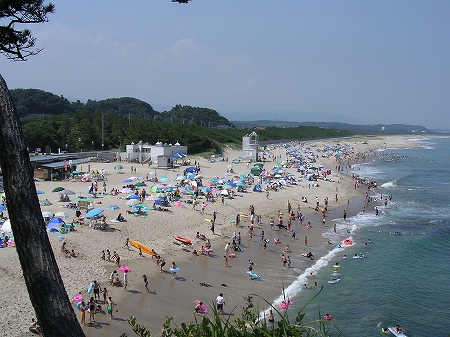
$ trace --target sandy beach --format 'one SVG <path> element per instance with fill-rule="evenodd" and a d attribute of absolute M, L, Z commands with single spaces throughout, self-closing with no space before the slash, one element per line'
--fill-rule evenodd
<path fill-rule="evenodd" d="M 330 245 L 321 233 L 333 227 L 331 219 L 341 217 L 345 209 L 348 217 L 359 212 L 365 204 L 364 196 L 367 189 L 362 185 L 356 188 L 354 179 L 346 173 L 349 164 L 375 159 L 371 151 L 381 148 L 405 148 L 419 145 L 406 137 L 391 136 L 387 137 L 359 137 L 310 141 L 306 143 L 317 156 L 315 166 L 322 164 L 331 171 L 328 181 L 318 180 L 317 185 L 302 178 L 294 167 L 286 168 L 286 172 L 294 175 L 296 182 L 267 194 L 252 191 L 252 186 L 244 193 L 238 193 L 232 198 L 218 196 L 215 202 L 208 202 L 202 214 L 202 203 L 193 208 L 191 195 L 183 193 L 177 207 L 172 203 L 167 212 L 152 210 L 153 200 L 144 200 L 149 209 L 144 217 L 127 214 L 127 194 L 110 195 L 111 189 L 122 189 L 125 185 L 144 180 L 147 193 L 155 183 L 145 179 L 165 176 L 171 181 L 164 184 L 177 184 L 176 178 L 188 166 L 181 166 L 174 169 L 158 169 L 141 164 L 124 163 L 122 172 L 115 172 L 115 163 L 90 163 L 90 169 L 105 170 L 107 194 L 103 195 L 103 181 L 98 181 L 99 193 L 94 200 L 96 208 L 102 208 L 108 225 L 106 230 L 95 229 L 88 226 L 76 226 L 76 231 L 66 234 L 48 233 L 69 298 L 80 293 L 86 301 L 94 294 L 87 294 L 88 283 L 96 279 L 102 288 L 106 287 L 115 304 L 112 320 L 106 312 L 106 305 L 100 301 L 103 312 L 96 314 L 95 323 L 83 327 L 86 336 L 134 335 L 127 321 L 133 315 L 155 335 L 159 333 L 166 317 L 173 317 L 176 324 L 194 320 L 193 308 L 196 300 L 203 301 L 210 312 L 215 299 L 221 292 L 225 295 L 225 315 L 239 316 L 249 294 L 257 294 L 270 302 L 280 296 L 282 288 L 288 286 L 313 262 L 300 255 L 311 251 L 316 258 L 325 255 L 337 242 Z M 15 247 L 0 249 L 0 269 L 2 276 L 0 287 L 0 307 L 4 310 L 1 325 L 2 336 L 29 336 L 28 325 L 34 314 L 25 286 Z M 53 204 L 41 207 L 43 212 L 66 212 L 68 216 L 65 221 L 70 224 L 75 216 L 75 209 L 67 209 L 67 202 L 58 202 L 59 194 L 51 191 L 60 186 L 75 192 L 71 199 L 81 195 L 87 196 L 92 182 L 67 181 L 49 182 L 36 182 L 36 188 L 44 192 L 38 196 L 41 201 L 47 199 Z M 223 154 L 228 160 L 211 162 L 202 158 L 189 156 L 189 160 L 199 162 L 203 184 L 207 183 L 214 177 L 226 179 L 231 160 L 241 155 L 241 151 L 229 150 Z M 109 276 L 113 270 L 117 270 L 119 279 L 123 280 L 123 273 L 114 263 L 102 259 L 102 249 L 120 254 L 120 265 L 130 267 L 128 290 L 110 285 Z M 145 254 L 140 256 L 137 248 L 125 246 L 127 238 L 138 241 L 155 250 L 167 263 L 161 273 L 155 258 Z M 291 230 L 271 228 L 269 221 L 272 216 L 276 225 L 280 211 L 286 226 L 288 219 L 288 201 L 294 212 L 300 211 L 304 217 L 302 224 L 296 219 L 292 221 Z M 353 147 L 353 154 L 337 160 L 335 156 L 321 156 L 319 149 L 338 144 Z M 241 234 L 241 252 L 228 251 L 236 256 L 228 258 L 228 267 L 225 263 L 225 245 L 231 242 L 234 231 Z M 282 146 L 271 149 L 271 155 L 278 158 L 264 162 L 264 168 L 271 171 L 277 161 L 287 161 L 287 152 Z M 198 256 L 193 255 L 193 250 L 199 250 L 206 241 L 196 238 L 197 231 L 211 240 L 212 251 L 209 256 L 199 252 Z M 250 205 L 254 206 L 255 214 L 262 216 L 260 225 L 255 219 L 253 238 L 249 237 Z M 292 268 L 283 268 L 281 256 L 287 244 L 291 247 Z M 254 262 L 253 269 L 263 279 L 251 281 L 246 272 L 250 259 Z M 233 164 L 234 175 L 241 175 L 250 170 L 245 162 Z M 188 237 L 194 243 L 188 247 L 174 240 L 174 236 Z M 60 250 L 64 241 L 67 249 L 76 251 L 77 257 L 69 257 Z M 169 269 L 171 261 L 181 268 L 174 279 Z M 329 199 L 325 222 L 321 221 L 325 197 Z M 143 277 L 144 273 L 148 278 L 150 292 L 145 291 Z M 120 212 L 127 222 L 112 222 Z M 261 230 L 269 241 L 265 250 L 261 237 Z M 144 178 L 128 183 L 123 181 L 131 176 Z M 262 310 L 267 309 L 267 303 L 255 300 Z M 214 211 L 217 215 L 213 234 L 211 227 Z M 241 215 L 241 224 L 236 226 L 236 214 Z M 319 211 L 314 211 L 317 197 L 320 205 Z M 108 210 L 109 205 L 116 205 L 120 209 Z M 76 302 L 71 300 L 78 318 L 80 313 L 75 307 Z M 87 170 L 87 164 L 84 164 L 79 170 Z M 304 227 L 309 220 L 312 229 Z M 280 240 L 280 244 L 273 243 L 275 238 Z M 303 196 L 307 198 L 307 204 L 301 200 Z M 290 231 L 295 230 L 295 239 Z M 137 171 L 131 171 L 132 165 Z"/>

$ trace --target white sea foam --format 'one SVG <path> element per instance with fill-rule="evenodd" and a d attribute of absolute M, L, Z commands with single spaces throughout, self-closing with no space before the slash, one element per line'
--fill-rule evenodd
<path fill-rule="evenodd" d="M 380 187 L 388 189 L 393 189 L 397 187 L 396 180 L 392 180 L 394 181 L 390 181 L 382 184 Z"/>

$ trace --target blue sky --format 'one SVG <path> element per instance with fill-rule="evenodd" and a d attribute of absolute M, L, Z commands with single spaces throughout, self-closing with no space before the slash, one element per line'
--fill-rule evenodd
<path fill-rule="evenodd" d="M 380 0 L 376 1 L 228 0 L 192 0 L 188 5 L 173 3 L 169 0 L 104 1 L 96 0 L 55 0 L 56 10 L 48 23 L 31 26 L 38 47 L 45 50 L 25 62 L 12 62 L 0 57 L 0 72 L 10 88 L 38 88 L 74 100 L 101 99 L 130 96 L 147 102 L 160 112 L 178 104 L 212 108 L 231 120 L 271 119 L 302 121 L 337 121 L 366 124 L 383 123 L 419 124 L 429 128 L 450 129 L 450 1 Z"/>

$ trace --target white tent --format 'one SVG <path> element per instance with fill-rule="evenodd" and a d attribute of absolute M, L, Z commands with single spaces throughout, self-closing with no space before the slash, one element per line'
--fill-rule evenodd
<path fill-rule="evenodd" d="M 1 228 L 1 231 L 5 233 L 12 233 L 12 231 L 11 224 L 9 219 L 7 219 L 3 224 Z"/>

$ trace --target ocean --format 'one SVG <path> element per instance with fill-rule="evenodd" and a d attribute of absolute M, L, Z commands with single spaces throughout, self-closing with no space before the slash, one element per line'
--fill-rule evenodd
<path fill-rule="evenodd" d="M 341 218 L 331 220 L 337 224 L 337 234 L 332 229 L 323 235 L 332 242 L 340 242 L 349 236 L 353 241 L 353 246 L 333 249 L 324 257 L 319 259 L 290 285 L 286 289 L 292 296 L 291 319 L 317 293 L 317 289 L 303 289 L 303 283 L 312 283 L 308 276 L 310 272 L 315 273 L 318 284 L 324 286 L 322 292 L 306 309 L 305 323 L 319 318 L 319 310 L 322 316 L 328 312 L 334 319 L 326 325 L 337 327 L 343 332 L 342 336 L 380 336 L 382 327 L 398 324 L 408 332 L 408 336 L 450 336 L 450 260 L 450 138 L 426 139 L 422 148 L 379 150 L 382 160 L 354 166 L 352 172 L 363 178 L 375 180 L 378 186 L 371 195 L 377 198 L 379 203 L 371 203 L 379 208 L 379 216 L 371 208 L 345 220 Z M 333 276 L 333 266 L 337 261 L 341 266 Z M 339 277 L 340 281 L 334 284 L 327 283 L 333 277 Z M 332 329 L 328 336 L 338 336 L 340 332 Z M 352 258 L 363 253 L 364 258 Z M 279 303 L 281 298 L 274 301 Z"/>

